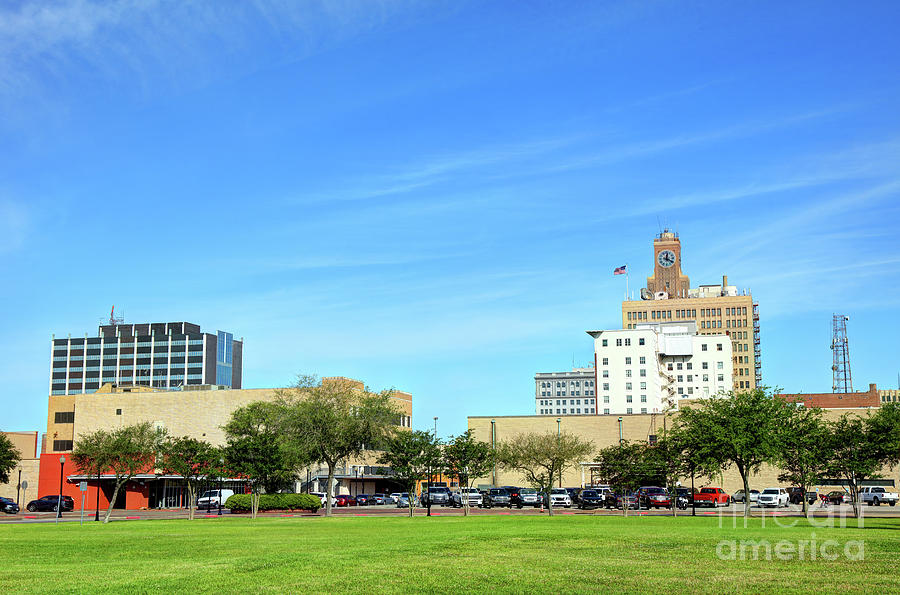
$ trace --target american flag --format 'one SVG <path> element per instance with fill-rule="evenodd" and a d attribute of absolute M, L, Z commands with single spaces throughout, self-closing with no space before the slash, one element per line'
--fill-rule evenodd
<path fill-rule="evenodd" d="M 622 266 L 615 268 L 613 273 L 614 275 L 618 275 L 627 274 L 627 265 L 622 265 Z"/>

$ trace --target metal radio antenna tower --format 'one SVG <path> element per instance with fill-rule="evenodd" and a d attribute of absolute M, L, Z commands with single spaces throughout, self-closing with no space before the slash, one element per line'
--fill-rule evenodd
<path fill-rule="evenodd" d="M 831 348 L 833 352 L 833 393 L 849 393 L 853 391 L 852 386 L 852 381 L 846 323 L 850 316 L 834 314 L 833 317 L 833 336 Z"/>

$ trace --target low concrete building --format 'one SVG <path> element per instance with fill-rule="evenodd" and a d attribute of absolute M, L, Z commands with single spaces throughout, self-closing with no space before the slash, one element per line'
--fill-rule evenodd
<path fill-rule="evenodd" d="M 561 410 L 563 414 L 596 414 L 596 376 L 594 367 L 575 368 L 571 371 L 565 372 L 536 373 L 534 377 L 535 383 L 535 414 L 540 415 L 558 415 Z"/>
<path fill-rule="evenodd" d="M 599 449 L 618 444 L 620 440 L 652 442 L 667 424 L 671 424 L 677 412 L 669 414 L 640 414 L 616 416 L 611 415 L 587 416 L 582 415 L 553 417 L 539 416 L 468 416 L 468 429 L 473 431 L 474 438 L 495 445 L 522 433 L 551 433 L 555 435 L 558 431 L 569 432 L 592 442 Z M 563 475 L 561 484 L 566 487 L 575 487 L 606 482 L 592 470 L 591 460 L 586 460 Z M 730 494 L 744 487 L 736 469 L 732 468 L 714 479 L 696 478 L 695 483 L 697 488 L 707 485 L 722 487 Z M 751 489 L 763 490 L 767 487 L 786 486 L 776 478 L 780 470 L 764 464 L 750 482 Z M 498 469 L 475 483 L 479 485 L 524 485 L 524 479 L 516 473 Z M 829 409 L 824 412 L 828 419 L 836 419 L 846 413 L 858 415 L 869 415 L 869 410 L 856 408 L 846 409 Z M 897 486 L 898 470 L 884 469 L 882 480 L 875 480 L 878 485 Z M 841 488 L 836 482 L 827 480 L 818 489 L 823 492 Z M 682 479 L 682 485 L 690 486 L 690 476 Z"/>

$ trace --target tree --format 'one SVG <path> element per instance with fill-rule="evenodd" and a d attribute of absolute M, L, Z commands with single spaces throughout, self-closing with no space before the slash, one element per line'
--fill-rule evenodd
<path fill-rule="evenodd" d="M 691 474 L 691 464 L 690 451 L 687 446 L 678 441 L 676 437 L 664 431 L 654 445 L 647 445 L 644 449 L 644 462 L 649 476 L 655 481 L 662 479 L 671 499 L 673 516 L 677 516 L 677 489 L 678 483 L 681 478 Z"/>
<path fill-rule="evenodd" d="M 883 460 L 884 464 L 893 467 L 900 463 L 900 403 L 893 402 L 884 404 L 868 417 L 868 426 L 875 441 L 872 447 L 876 449 L 879 457 Z"/>
<path fill-rule="evenodd" d="M 623 515 L 627 516 L 629 506 L 627 494 L 640 487 L 648 476 L 655 476 L 656 472 L 652 459 L 648 454 L 648 450 L 653 448 L 642 442 L 623 441 L 618 445 L 614 445 L 601 449 L 594 458 L 597 464 L 598 473 L 608 482 L 615 493 L 621 493 L 623 497 Z"/>
<path fill-rule="evenodd" d="M 194 505 L 199 488 L 200 482 L 212 476 L 219 470 L 219 460 L 222 455 L 221 451 L 205 441 L 184 436 L 166 439 L 162 444 L 157 470 L 158 474 L 169 474 L 182 476 L 187 484 L 189 496 L 189 519 L 194 520 Z"/>
<path fill-rule="evenodd" d="M 6 435 L 0 433 L 0 483 L 9 483 L 9 475 L 18 464 L 21 459 L 21 454 L 14 446 Z"/>
<path fill-rule="evenodd" d="M 568 432 L 554 434 L 550 433 L 543 434 L 531 433 L 520 434 L 498 445 L 497 460 L 502 467 L 519 472 L 531 486 L 548 495 L 555 480 L 578 461 L 590 456 L 594 451 L 594 444 Z M 552 516 L 552 503 L 548 497 L 548 514 Z"/>
<path fill-rule="evenodd" d="M 879 478 L 883 466 L 893 467 L 896 455 L 890 442 L 890 435 L 886 439 L 885 432 L 890 430 L 886 425 L 897 412 L 891 409 L 881 417 L 876 413 L 866 419 L 854 414 L 846 414 L 831 424 L 828 441 L 826 447 L 829 455 L 826 467 L 828 474 L 838 477 L 846 481 L 852 500 L 854 515 L 859 517 L 859 488 L 864 480 Z"/>
<path fill-rule="evenodd" d="M 280 408 L 273 402 L 253 402 L 234 411 L 229 421 L 224 427 L 227 442 L 224 451 L 225 464 L 231 471 L 249 477 L 251 485 L 251 518 L 255 518 L 258 510 L 260 488 L 269 493 L 275 492 L 290 484 L 295 474 L 296 462 L 285 443 L 280 424 Z"/>
<path fill-rule="evenodd" d="M 403 486 L 410 495 L 409 502 L 409 516 L 413 517 L 414 501 L 417 483 L 427 478 L 441 456 L 438 442 L 431 432 L 415 430 L 411 431 L 396 431 L 383 442 L 383 449 L 376 462 L 390 467 L 394 479 Z"/>
<path fill-rule="evenodd" d="M 758 471 L 763 463 L 774 461 L 778 453 L 779 431 L 785 420 L 787 404 L 779 399 L 775 399 L 761 387 L 749 391 L 729 392 L 713 398 L 702 400 L 696 407 L 691 406 L 680 409 L 672 435 L 691 452 L 691 461 L 695 464 L 698 474 L 710 476 L 723 472 L 732 465 L 736 467 L 742 479 L 745 494 L 749 494 L 749 477 Z M 744 498 L 744 516 L 750 516 L 750 498 Z"/>
<path fill-rule="evenodd" d="M 108 522 L 121 487 L 140 472 L 152 472 L 160 445 L 165 435 L 165 431 L 155 428 L 149 421 L 134 425 L 125 426 L 109 432 L 101 430 L 78 438 L 71 459 L 83 470 L 108 469 L 114 476 L 115 486 L 103 523 Z"/>
<path fill-rule="evenodd" d="M 332 515 L 332 504 L 334 476 L 337 465 L 348 458 L 361 455 L 364 450 L 373 450 L 380 446 L 389 435 L 398 418 L 398 412 L 391 402 L 392 391 L 386 391 L 376 394 L 368 390 L 360 390 L 354 383 L 341 379 L 330 379 L 315 385 L 309 377 L 301 377 L 293 389 L 280 392 L 278 400 L 280 431 L 296 461 L 304 463 L 324 463 L 328 469 L 326 515 Z"/>
<path fill-rule="evenodd" d="M 779 481 L 786 482 L 801 487 L 803 492 L 802 503 L 804 516 L 808 516 L 808 504 L 806 496 L 812 486 L 825 472 L 827 465 L 826 449 L 828 448 L 829 434 L 828 426 L 823 418 L 821 409 L 792 405 L 788 405 L 787 413 L 779 430 L 778 448 L 775 461 L 782 471 L 778 477 Z"/>
<path fill-rule="evenodd" d="M 468 489 L 472 487 L 471 482 L 478 478 L 486 475 L 491 470 L 494 463 L 494 451 L 488 443 L 475 440 L 472 436 L 472 430 L 468 430 L 462 434 L 451 438 L 443 450 L 444 466 L 448 475 L 458 477 L 461 485 Z M 464 516 L 469 514 L 469 500 L 467 495 L 461 493 L 461 498 L 464 508 Z"/>

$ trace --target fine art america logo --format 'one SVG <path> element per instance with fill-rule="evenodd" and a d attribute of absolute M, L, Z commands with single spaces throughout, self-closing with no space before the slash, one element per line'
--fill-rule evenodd
<path fill-rule="evenodd" d="M 863 561 L 865 554 L 865 540 L 851 540 L 825 539 L 815 533 L 816 529 L 846 528 L 848 516 L 845 510 L 827 510 L 825 515 L 811 516 L 806 519 L 811 529 L 810 533 L 791 539 L 723 539 L 716 545 L 716 555 L 720 560 L 763 561 L 781 560 L 820 561 L 834 561 L 840 558 L 850 561 Z M 776 513 L 768 514 L 764 512 L 761 518 L 761 527 L 795 528 L 803 517 L 787 517 Z M 726 529 L 726 518 L 731 518 L 731 529 L 740 529 L 738 518 L 743 519 L 743 529 L 749 528 L 747 517 L 731 516 L 727 517 L 719 513 L 719 529 Z M 861 509 L 855 527 L 864 528 L 863 509 Z"/>

